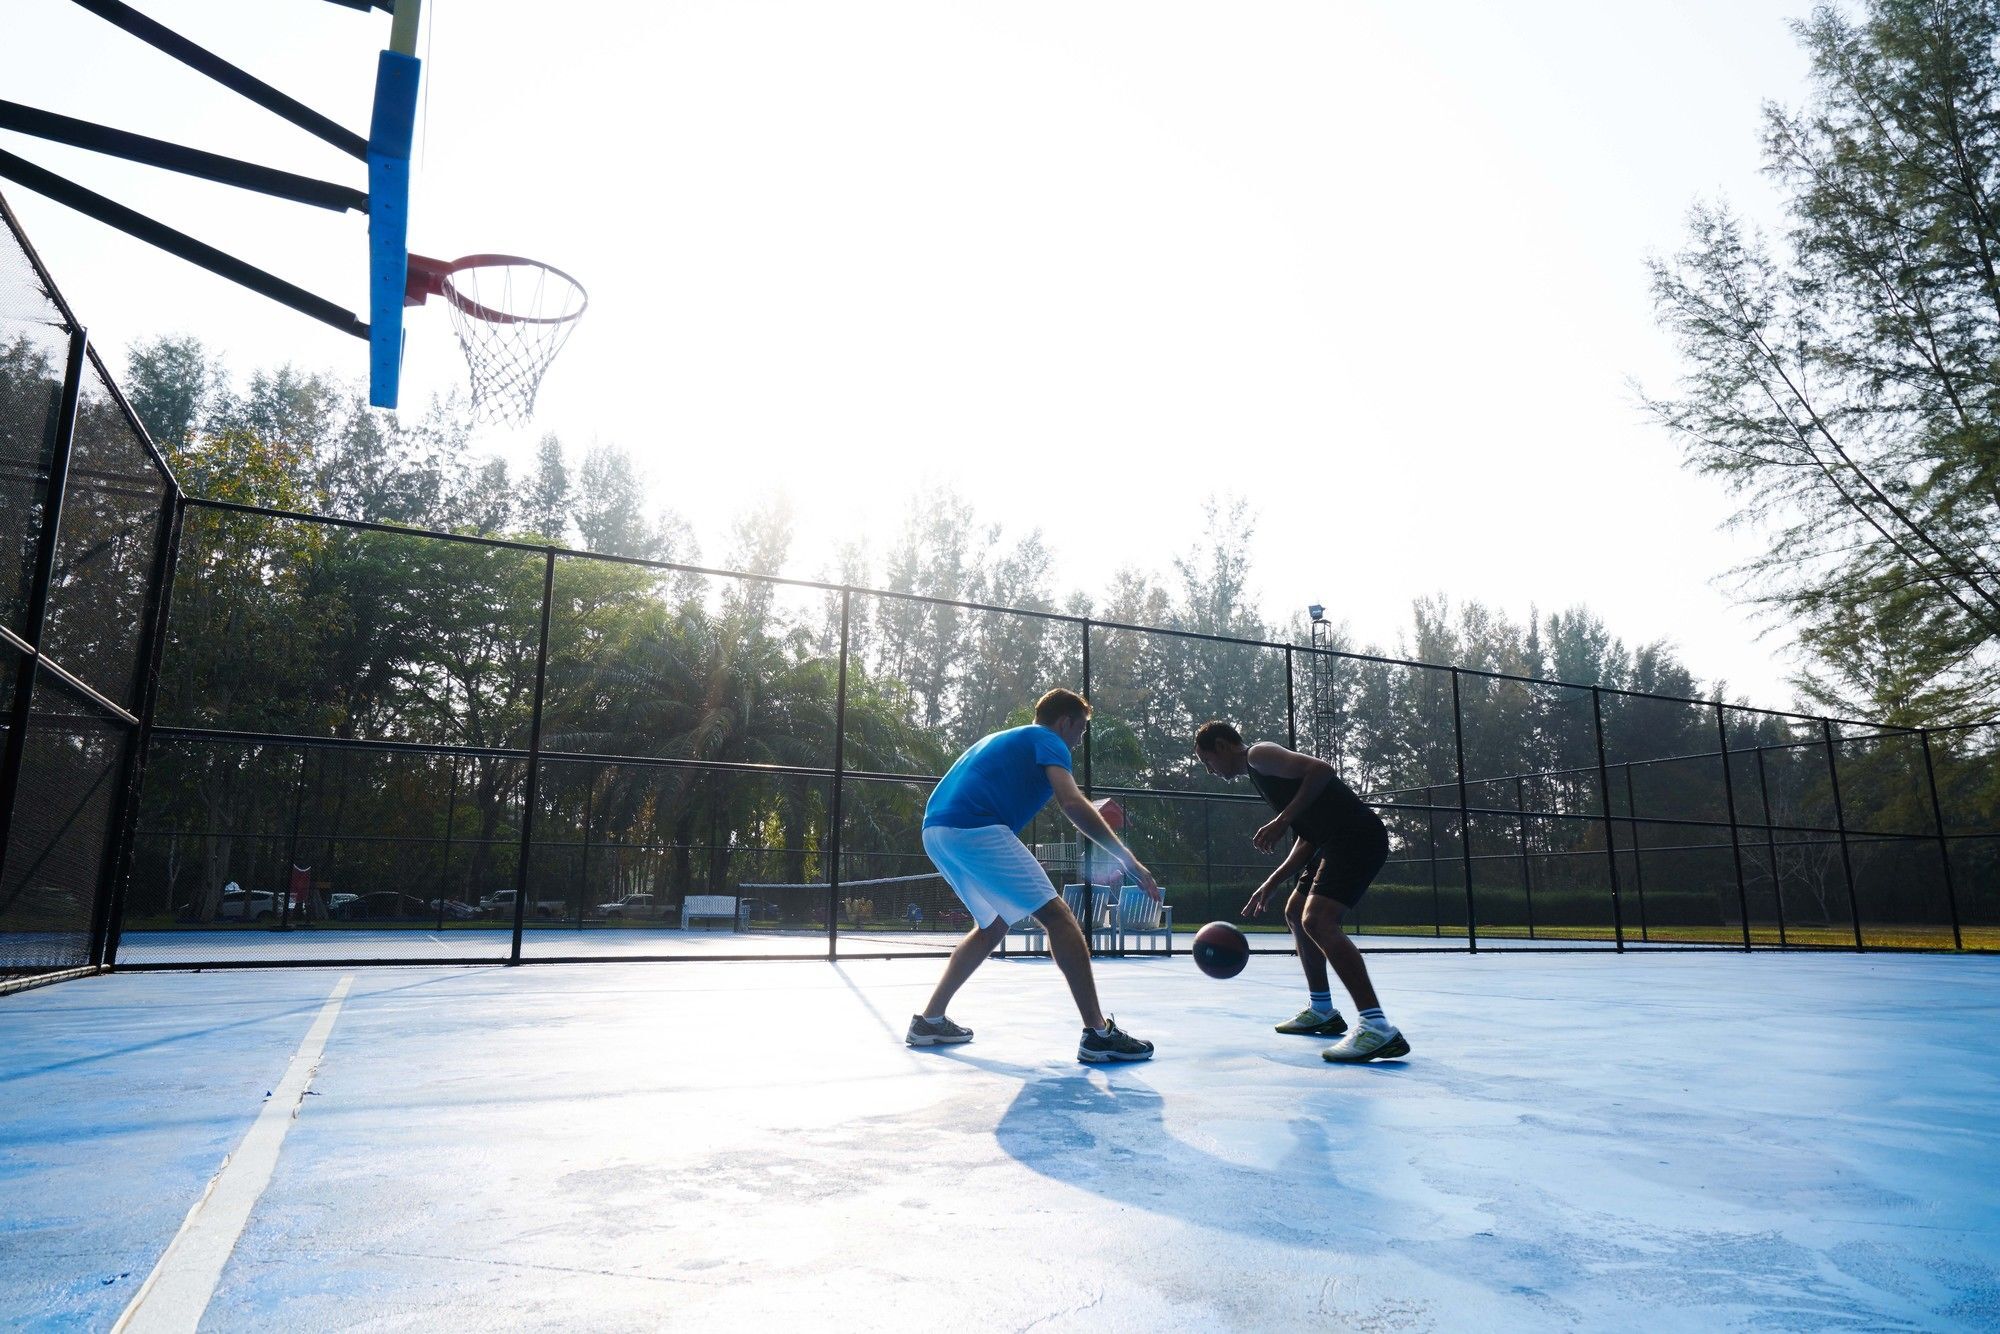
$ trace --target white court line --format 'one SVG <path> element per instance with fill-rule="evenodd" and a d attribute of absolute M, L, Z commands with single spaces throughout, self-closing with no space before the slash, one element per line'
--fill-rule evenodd
<path fill-rule="evenodd" d="M 338 981 L 255 1122 L 192 1207 L 180 1229 L 113 1328 L 113 1334 L 125 1331 L 194 1331 L 203 1315 L 251 1212 L 271 1178 L 282 1143 L 315 1074 L 325 1044 L 354 978 L 349 974 Z"/>

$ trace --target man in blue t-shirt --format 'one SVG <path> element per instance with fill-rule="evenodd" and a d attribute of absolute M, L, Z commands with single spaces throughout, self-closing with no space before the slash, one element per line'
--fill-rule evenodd
<path fill-rule="evenodd" d="M 1037 701 L 1034 724 L 987 735 L 961 756 L 935 788 L 925 811 L 923 847 L 971 913 L 975 925 L 954 951 L 926 1009 L 912 1018 L 905 1042 L 912 1046 L 948 1045 L 972 1040 L 973 1032 L 946 1018 L 947 1005 L 960 987 L 1004 939 L 1011 924 L 1033 915 L 1046 929 L 1051 953 L 1069 984 L 1084 1024 L 1077 1059 L 1089 1063 L 1145 1060 L 1153 1054 L 1153 1044 L 1125 1034 L 1099 1007 L 1087 943 L 1081 927 L 1019 835 L 1051 797 L 1081 832 L 1110 853 L 1156 901 L 1161 895 L 1153 876 L 1116 835 L 1073 780 L 1069 753 L 1088 731 L 1091 707 L 1079 693 L 1056 688 Z"/>

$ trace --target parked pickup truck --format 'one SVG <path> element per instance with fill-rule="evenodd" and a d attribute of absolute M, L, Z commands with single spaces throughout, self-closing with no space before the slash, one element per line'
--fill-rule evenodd
<path fill-rule="evenodd" d="M 515 910 L 516 891 L 512 889 L 496 891 L 481 898 L 478 906 L 480 911 L 487 916 L 511 918 Z M 545 899 L 534 901 L 530 905 L 535 916 L 542 918 L 554 918 L 566 915 L 570 906 L 562 899 Z"/>
<path fill-rule="evenodd" d="M 606 920 L 617 920 L 623 918 L 654 917 L 656 913 L 654 896 L 649 893 L 631 893 L 616 901 L 596 905 L 592 911 L 594 916 Z"/>

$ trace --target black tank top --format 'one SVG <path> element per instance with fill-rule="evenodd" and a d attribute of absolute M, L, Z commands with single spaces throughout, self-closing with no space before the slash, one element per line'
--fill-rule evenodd
<path fill-rule="evenodd" d="M 1340 838 L 1373 833 L 1383 828 L 1380 817 L 1336 774 L 1314 801 L 1290 826 L 1294 834 L 1309 844 L 1318 847 Z M 1274 810 L 1282 813 L 1300 789 L 1302 780 L 1266 774 L 1251 767 L 1249 777 Z"/>

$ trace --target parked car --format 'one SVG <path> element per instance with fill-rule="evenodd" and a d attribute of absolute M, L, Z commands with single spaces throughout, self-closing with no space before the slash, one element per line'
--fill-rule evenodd
<path fill-rule="evenodd" d="M 344 907 L 358 899 L 361 895 L 346 892 L 329 894 L 327 902 L 327 910 L 330 915 L 337 918 L 342 916 Z"/>
<path fill-rule="evenodd" d="M 515 909 L 516 891 L 511 889 L 494 891 L 480 900 L 479 909 L 485 915 L 495 917 L 511 917 Z M 531 907 L 534 915 L 541 918 L 552 918 L 566 915 L 569 905 L 561 899 L 544 899 L 532 902 Z"/>
<path fill-rule="evenodd" d="M 434 914 L 441 912 L 445 920 L 463 920 L 477 917 L 481 911 L 477 906 L 455 899 L 430 899 L 426 907 Z"/>
<path fill-rule="evenodd" d="M 654 896 L 649 893 L 631 893 L 616 901 L 597 905 L 593 910 L 593 915 L 606 920 L 637 917 L 651 917 L 657 914 Z"/>
<path fill-rule="evenodd" d="M 267 891 L 246 891 L 238 890 L 221 894 L 215 916 L 218 921 L 227 920 L 261 922 L 271 920 L 280 910 L 282 905 L 277 894 Z"/>
<path fill-rule="evenodd" d="M 412 895 L 395 891 L 379 891 L 360 896 L 353 902 L 345 905 L 340 915 L 345 920 L 427 920 L 434 918 L 435 910 L 422 900 Z"/>

